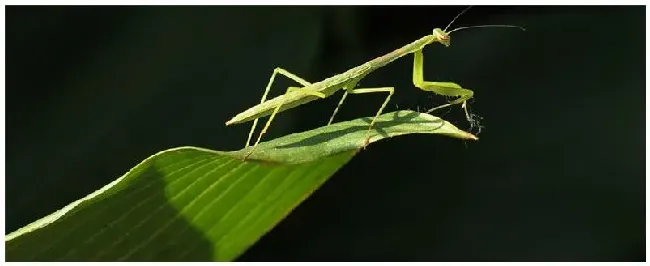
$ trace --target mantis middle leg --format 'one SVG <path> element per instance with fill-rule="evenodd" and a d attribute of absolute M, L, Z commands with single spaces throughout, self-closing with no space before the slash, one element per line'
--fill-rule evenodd
<path fill-rule="evenodd" d="M 369 142 L 370 138 L 370 131 L 376 120 L 388 103 L 391 97 L 394 93 L 394 87 L 389 87 L 367 88 L 353 88 L 357 85 L 358 80 L 354 82 L 351 82 L 344 86 L 344 93 L 342 97 L 332 115 L 329 120 L 328 125 L 332 122 L 334 117 L 343 103 L 346 98 L 348 94 L 359 94 L 381 92 L 387 92 L 388 94 L 386 98 L 377 112 L 375 116 L 372 120 L 369 126 L 363 146 L 365 147 Z"/>
<path fill-rule="evenodd" d="M 386 98 L 369 125 L 366 135 L 366 138 L 364 142 L 363 147 L 368 146 L 370 139 L 370 132 L 378 116 L 382 114 L 383 109 L 385 108 L 394 92 L 394 87 L 381 87 L 379 88 L 361 88 L 353 89 L 349 90 L 349 93 L 354 94 L 372 93 L 379 92 L 387 92 L 388 94 Z"/>

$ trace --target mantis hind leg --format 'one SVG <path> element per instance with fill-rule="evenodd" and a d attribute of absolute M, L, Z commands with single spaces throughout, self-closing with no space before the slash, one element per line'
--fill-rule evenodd
<path fill-rule="evenodd" d="M 279 68 L 275 68 L 267 85 L 265 91 L 263 95 L 260 103 L 265 103 L 267 96 L 274 81 L 276 74 L 280 74 L 288 78 L 293 80 L 302 85 L 305 86 L 311 85 L 311 83 L 283 69 L 278 67 Z M 247 147 L 250 145 L 250 141 L 252 137 L 258 122 L 259 118 L 254 120 L 250 131 L 248 137 L 245 147 Z"/>
<path fill-rule="evenodd" d="M 260 133 L 254 145 L 245 156 L 244 160 L 248 158 L 253 152 L 259 143 L 261 139 L 261 137 L 265 134 L 274 118 L 284 104 L 287 98 L 285 97 L 281 103 L 277 105 L 267 121 L 264 127 Z M 297 92 L 303 93 L 303 94 L 315 96 L 321 98 L 326 98 L 326 95 L 318 91 L 299 87 L 289 87 L 286 93 Z"/>
<path fill-rule="evenodd" d="M 423 72 L 424 60 L 422 50 L 414 51 L 413 78 L 413 84 L 417 87 L 425 91 L 430 91 L 440 95 L 447 96 L 458 97 L 458 98 L 448 103 L 428 110 L 427 114 L 435 110 L 457 104 L 462 104 L 461 106 L 465 112 L 466 117 L 469 122 L 473 124 L 473 119 L 468 113 L 466 101 L 473 97 L 473 91 L 468 89 L 463 88 L 458 84 L 451 82 L 442 82 L 424 81 Z"/>

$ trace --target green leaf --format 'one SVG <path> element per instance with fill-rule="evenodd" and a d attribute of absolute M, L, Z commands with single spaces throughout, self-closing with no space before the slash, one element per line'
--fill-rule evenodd
<path fill-rule="evenodd" d="M 167 150 L 149 157 L 121 177 L 97 191 L 53 213 L 6 236 L 6 260 L 11 261 L 229 261 L 235 259 L 267 232 L 354 156 L 364 144 L 370 117 L 339 123 L 261 143 L 247 161 L 241 161 L 250 147 L 239 151 L 223 152 L 191 147 L 183 147 Z M 440 134 L 458 138 L 477 139 L 472 135 L 458 129 L 450 123 L 431 115 L 408 111 L 399 111 L 380 116 L 371 132 L 371 142 L 400 135 L 416 133 Z"/>

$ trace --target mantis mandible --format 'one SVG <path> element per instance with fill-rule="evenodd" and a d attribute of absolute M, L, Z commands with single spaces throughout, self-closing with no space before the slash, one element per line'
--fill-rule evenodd
<path fill-rule="evenodd" d="M 422 50 L 426 46 L 433 43 L 440 43 L 446 47 L 450 46 L 450 33 L 464 29 L 482 27 L 512 27 L 526 30 L 522 27 L 510 25 L 486 25 L 461 27 L 448 31 L 447 30 L 457 18 L 471 7 L 462 10 L 444 29 L 435 28 L 432 33 L 387 54 L 374 59 L 344 72 L 315 83 L 311 83 L 281 68 L 275 68 L 266 87 L 260 103 L 238 114 L 228 121 L 226 125 L 238 124 L 254 120 L 245 147 L 250 146 L 250 142 L 258 122 L 259 118 L 270 116 L 255 143 L 243 159 L 247 159 L 253 152 L 266 132 L 277 113 L 319 99 L 323 99 L 332 95 L 339 90 L 345 90 L 343 95 L 329 120 L 328 125 L 332 123 L 335 116 L 348 94 L 387 93 L 387 96 L 368 127 L 367 134 L 363 147 L 369 144 L 371 131 L 376 119 L 380 115 L 394 93 L 394 87 L 356 88 L 357 83 L 370 73 L 408 54 L 414 54 L 413 73 L 412 77 L 413 83 L 419 89 L 432 92 L 439 95 L 448 96 L 457 98 L 445 104 L 429 109 L 426 113 L 460 103 L 468 121 L 473 122 L 466 108 L 466 101 L 472 98 L 474 94 L 472 90 L 466 89 L 455 83 L 449 82 L 425 81 L 423 75 L 423 68 L 424 62 Z M 302 87 L 289 87 L 285 94 L 266 101 L 267 96 L 277 74 L 280 74 L 302 85 Z"/>

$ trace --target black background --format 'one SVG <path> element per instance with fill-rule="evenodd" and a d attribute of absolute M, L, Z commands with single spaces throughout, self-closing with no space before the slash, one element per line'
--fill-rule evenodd
<path fill-rule="evenodd" d="M 476 91 L 470 110 L 484 118 L 478 143 L 430 135 L 410 135 L 376 143 L 360 154 L 239 259 L 249 261 L 287 260 L 524 261 L 645 261 L 645 211 L 644 148 L 645 7 L 475 7 L 458 19 L 455 26 L 486 24 L 512 24 L 527 27 L 525 32 L 512 29 L 474 29 L 453 33 L 449 49 L 437 44 L 425 47 L 425 80 L 453 81 Z M 224 126 L 224 121 L 258 101 L 274 67 L 282 67 L 314 83 L 388 52 L 446 25 L 464 6 L 310 7 L 6 7 L 6 91 L 7 107 L 6 232 L 10 232 L 104 186 L 153 153 L 173 147 L 190 145 L 220 150 L 232 150 L 242 148 L 250 125 Z M 396 93 L 386 110 L 429 108 L 444 101 L 416 89 L 411 83 L 412 57 L 408 56 L 366 77 L 360 86 L 396 86 Z M 265 139 L 323 126 L 340 97 L 334 97 L 280 114 Z M 373 115 L 385 95 L 351 95 L 337 117 L 338 121 Z M 469 128 L 459 107 L 437 113 L 462 128 Z M 276 96 L 292 83 L 280 78 L 272 93 Z"/>

